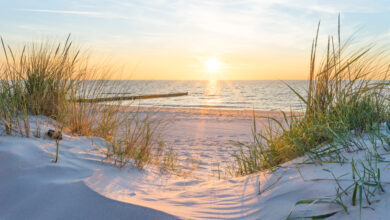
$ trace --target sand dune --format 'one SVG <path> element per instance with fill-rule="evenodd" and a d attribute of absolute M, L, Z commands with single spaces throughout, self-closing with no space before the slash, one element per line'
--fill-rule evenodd
<path fill-rule="evenodd" d="M 351 171 L 350 165 L 330 164 L 317 165 L 313 164 L 297 165 L 305 159 L 300 158 L 285 164 L 274 173 L 263 172 L 244 177 L 218 178 L 216 167 L 218 163 L 229 160 L 231 152 L 236 149 L 228 140 L 248 141 L 251 121 L 249 117 L 232 117 L 228 115 L 189 113 L 185 110 L 174 112 L 169 111 L 159 113 L 169 118 L 174 113 L 176 119 L 167 127 L 166 138 L 168 144 L 174 145 L 183 160 L 188 157 L 199 158 L 201 162 L 197 170 L 187 177 L 161 174 L 156 168 L 150 166 L 144 171 L 140 171 L 130 165 L 122 169 L 112 165 L 95 146 L 101 142 L 99 138 L 75 137 L 65 134 L 60 144 L 60 156 L 57 164 L 51 163 L 56 146 L 52 140 L 42 138 L 0 137 L 0 219 L 172 219 L 176 218 L 191 219 L 285 219 L 298 200 L 331 196 L 335 195 L 336 184 L 332 181 L 318 181 L 314 179 L 330 179 L 330 174 L 323 171 L 324 168 L 331 169 L 337 177 Z M 378 197 L 378 202 L 372 204 L 370 208 L 362 208 L 362 219 L 386 219 L 386 214 L 390 206 L 388 196 L 385 192 Z M 314 205 L 307 209 L 298 207 L 293 216 L 317 214 L 341 210 L 335 205 Z M 351 201 L 347 199 L 349 214 L 342 211 L 331 217 L 335 219 L 359 219 L 359 207 L 350 205 Z M 345 154 L 347 158 L 365 158 L 365 151 Z M 390 182 L 390 174 L 385 171 L 381 174 L 384 183 Z M 379 167 L 386 171 L 386 164 L 382 163 Z M 383 159 L 388 160 L 390 156 L 386 154 Z M 389 190 L 388 185 L 384 184 L 385 190 Z M 349 185 L 347 181 L 340 184 Z M 345 179 L 351 178 L 348 174 Z"/>

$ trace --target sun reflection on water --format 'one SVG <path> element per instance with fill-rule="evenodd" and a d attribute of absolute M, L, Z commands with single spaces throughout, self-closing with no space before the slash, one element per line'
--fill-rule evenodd
<path fill-rule="evenodd" d="M 202 106 L 205 107 L 218 107 L 219 104 L 220 106 L 221 99 L 220 101 L 221 89 L 219 83 L 221 83 L 217 80 L 209 80 L 205 89 Z"/>
<path fill-rule="evenodd" d="M 214 96 L 218 95 L 220 91 L 219 90 L 218 81 L 216 80 L 209 80 L 206 88 L 205 95 L 208 96 Z"/>

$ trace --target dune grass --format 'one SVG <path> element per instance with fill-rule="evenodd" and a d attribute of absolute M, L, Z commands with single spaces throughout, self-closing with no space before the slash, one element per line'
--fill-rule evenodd
<path fill-rule="evenodd" d="M 382 180 L 381 173 L 384 172 L 389 162 L 384 156 L 389 152 L 390 143 L 387 135 L 383 134 L 382 126 L 379 125 L 372 128 L 363 135 L 351 138 L 335 140 L 334 147 L 344 151 L 343 145 L 348 145 L 349 151 L 354 152 L 361 151 L 364 157 L 360 157 L 348 159 L 344 157 L 339 160 L 322 160 L 323 163 L 339 164 L 348 167 L 350 171 L 337 177 L 332 170 L 324 168 L 323 171 L 330 174 L 331 178 L 318 178 L 314 179 L 301 177 L 305 182 L 309 181 L 315 183 L 322 181 L 335 184 L 335 192 L 329 194 L 322 197 L 305 199 L 297 201 L 286 218 L 289 219 L 300 219 L 304 218 L 319 219 L 323 219 L 334 215 L 341 212 L 349 214 L 351 207 L 358 206 L 359 215 L 361 220 L 362 214 L 362 209 L 370 208 L 372 204 L 380 201 L 377 195 L 385 193 L 384 185 L 388 183 L 386 180 Z M 310 211 L 315 206 L 321 204 L 329 204 L 333 205 L 330 212 L 326 212 L 321 214 L 310 215 Z M 302 216 L 302 212 L 295 212 L 296 206 L 306 206 L 309 214 Z"/>
<path fill-rule="evenodd" d="M 2 88 L 8 89 L 8 95 L 14 103 L 11 104 L 18 109 L 23 109 L 33 114 L 40 114 L 55 118 L 59 117 L 61 113 L 61 109 L 65 107 L 68 97 L 73 86 L 73 82 L 79 78 L 80 74 L 76 69 L 78 66 L 80 51 L 72 48 L 72 43 L 69 36 L 63 44 L 54 45 L 47 42 L 37 45 L 24 46 L 20 53 L 15 53 L 8 44 L 6 46 L 2 38 L 1 40 L 5 61 L 2 66 L 2 72 L 3 84 Z"/>
<path fill-rule="evenodd" d="M 379 201 L 377 195 L 385 192 L 381 176 L 383 166 L 378 165 L 382 163 L 389 164 L 383 156 L 389 152 L 390 137 L 383 133 L 383 122 L 388 123 L 390 116 L 388 75 L 389 71 L 389 55 L 384 46 L 371 43 L 361 47 L 362 43 L 353 45 L 354 36 L 341 43 L 340 18 L 339 18 L 338 34 L 336 41 L 332 36 L 328 37 L 322 60 L 318 61 L 318 52 L 319 24 L 312 46 L 310 61 L 309 83 L 305 94 L 298 93 L 295 89 L 286 83 L 287 87 L 303 102 L 304 112 L 282 112 L 282 118 L 267 118 L 268 122 L 259 131 L 254 114 L 253 119 L 252 134 L 253 140 L 250 144 L 239 142 L 235 144 L 241 149 L 233 153 L 233 161 L 231 166 L 226 172 L 232 175 L 246 175 L 261 171 L 275 172 L 278 168 L 284 167 L 283 163 L 304 155 L 304 163 L 293 163 L 297 168 L 304 182 L 310 181 L 314 184 L 320 180 L 335 184 L 335 192 L 321 197 L 298 200 L 287 215 L 287 219 L 324 219 L 335 215 L 341 212 L 349 214 L 352 206 L 358 206 L 360 218 L 362 217 L 362 209 L 369 208 L 374 203 Z M 333 177 L 329 179 L 304 179 L 299 167 L 310 165 L 320 165 L 324 163 L 350 165 L 350 171 L 338 177 L 329 169 L 322 169 Z M 325 204 L 333 211 L 313 210 L 316 206 Z M 346 154 L 359 152 L 365 157 L 351 158 Z M 298 205 L 300 210 L 306 206 L 305 212 L 296 211 Z M 280 176 L 275 183 L 282 177 Z"/>
<path fill-rule="evenodd" d="M 351 172 L 344 175 L 352 175 L 351 179 L 342 179 L 351 183 L 344 187 L 330 169 L 323 171 L 332 174 L 333 178 L 324 181 L 334 181 L 337 187 L 335 195 L 318 198 L 310 198 L 297 201 L 286 219 L 299 219 L 304 218 L 321 219 L 330 217 L 340 212 L 349 213 L 347 201 L 351 201 L 352 206 L 359 204 L 360 216 L 364 203 L 368 208 L 377 194 L 384 192 L 381 180 L 381 171 L 378 167 L 378 163 L 388 163 L 383 160 L 378 149 L 383 146 L 384 151 L 388 153 L 389 138 L 381 132 L 382 122 L 388 121 L 390 117 L 388 73 L 389 69 L 387 52 L 372 44 L 364 46 L 352 45 L 353 37 L 342 43 L 340 33 L 340 17 L 337 41 L 331 35 L 328 38 L 323 59 L 318 63 L 318 48 L 319 24 L 312 46 L 310 61 L 309 83 L 306 94 L 300 94 L 287 83 L 286 85 L 302 102 L 305 108 L 304 112 L 282 112 L 283 118 L 267 118 L 269 123 L 258 131 L 255 114 L 253 120 L 252 135 L 254 140 L 250 143 L 236 143 L 241 149 L 233 154 L 234 161 L 228 172 L 233 175 L 244 175 L 267 170 L 272 172 L 282 166 L 283 163 L 304 155 L 306 156 L 304 164 L 319 164 L 326 163 L 351 164 Z M 318 204 L 330 204 L 340 208 L 331 212 L 310 216 L 297 216 L 294 211 L 297 206 L 307 205 L 311 207 Z M 360 158 L 348 160 L 344 153 L 362 151 L 366 153 L 365 159 Z M 305 181 L 322 181 L 317 179 Z"/>
<path fill-rule="evenodd" d="M 77 100 L 82 99 L 108 96 L 107 90 L 119 91 L 115 83 L 109 80 L 111 75 L 117 71 L 110 65 L 93 63 L 89 55 L 74 45 L 69 35 L 64 42 L 57 43 L 48 41 L 37 43 L 27 44 L 20 50 L 13 49 L 1 39 L 2 53 L 0 69 L 0 123 L 7 135 L 19 135 L 27 137 L 31 137 L 30 124 L 30 115 L 41 115 L 55 119 L 59 127 L 54 129 L 77 135 L 102 137 L 107 143 L 107 157 L 113 157 L 122 166 L 130 162 L 142 170 L 148 164 L 164 160 L 156 157 L 158 151 L 169 153 L 170 149 L 161 149 L 160 129 L 161 121 L 135 111 L 123 111 L 122 102 L 114 102 L 102 104 L 98 103 L 78 103 Z M 40 122 L 36 120 L 36 131 L 32 133 L 38 138 L 42 137 Z M 59 141 L 56 141 L 57 148 L 55 161 L 57 161 Z"/>
<path fill-rule="evenodd" d="M 387 97 L 388 92 L 387 81 L 388 69 L 385 51 L 381 51 L 372 44 L 358 47 L 352 44 L 352 37 L 341 43 L 340 36 L 340 25 L 336 43 L 332 36 L 328 37 L 324 58 L 318 64 L 318 56 L 317 52 L 319 31 L 319 24 L 317 32 L 312 44 L 310 61 L 309 84 L 306 94 L 300 94 L 292 87 L 286 84 L 301 100 L 305 107 L 305 113 L 283 113 L 284 118 L 268 118 L 270 123 L 259 131 L 256 126 L 256 121 L 254 116 L 253 135 L 253 142 L 249 144 L 238 143 L 241 149 L 233 154 L 234 160 L 232 167 L 233 175 L 245 175 L 262 170 L 277 168 L 281 163 L 291 160 L 300 156 L 305 155 L 314 160 L 320 160 L 336 151 L 333 145 L 323 148 L 322 147 L 340 137 L 350 133 L 358 135 L 371 130 L 373 126 L 388 119 L 390 114 L 389 103 Z"/>

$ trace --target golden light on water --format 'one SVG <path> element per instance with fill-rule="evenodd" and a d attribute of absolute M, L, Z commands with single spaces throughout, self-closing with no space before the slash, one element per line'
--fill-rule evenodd
<path fill-rule="evenodd" d="M 219 94 L 220 90 L 218 83 L 218 81 L 216 80 L 209 80 L 207 84 L 206 91 L 205 90 L 205 95 L 210 96 L 215 96 Z"/>

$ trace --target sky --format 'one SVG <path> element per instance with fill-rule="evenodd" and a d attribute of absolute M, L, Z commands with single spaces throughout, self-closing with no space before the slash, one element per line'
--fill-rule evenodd
<path fill-rule="evenodd" d="M 311 42 L 315 34 L 318 21 L 321 21 L 320 40 L 326 41 L 328 34 L 337 34 L 337 16 L 341 13 L 342 39 L 358 31 L 361 38 L 385 39 L 390 38 L 390 4 L 385 0 L 322 0 L 168 0 L 20 0 L 0 0 L 0 34 L 11 46 L 20 46 L 28 42 L 46 39 L 65 39 L 68 33 L 72 33 L 72 39 L 95 56 L 109 60 L 111 65 L 124 66 L 123 71 L 113 78 L 119 79 L 174 80 L 206 80 L 210 79 L 233 80 L 292 80 L 307 79 Z"/>

